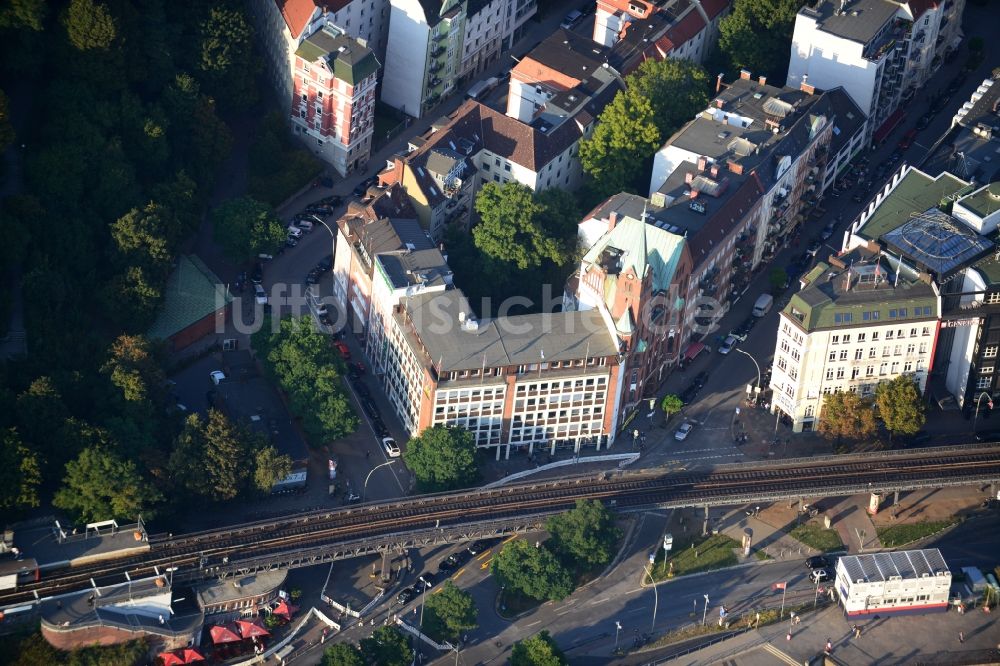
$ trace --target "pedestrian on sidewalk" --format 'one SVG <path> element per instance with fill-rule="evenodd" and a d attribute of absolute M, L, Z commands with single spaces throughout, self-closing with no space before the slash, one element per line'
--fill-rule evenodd
<path fill-rule="evenodd" d="M 960 643 L 964 643 L 964 631 L 960 631 L 959 634 L 959 641 Z"/>
<path fill-rule="evenodd" d="M 827 638 L 824 653 L 829 656 L 832 652 L 832 644 L 831 639 Z"/>

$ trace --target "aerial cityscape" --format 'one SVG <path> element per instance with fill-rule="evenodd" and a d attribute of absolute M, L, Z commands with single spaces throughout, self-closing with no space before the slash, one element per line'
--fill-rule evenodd
<path fill-rule="evenodd" d="M 323 665 L 735 665 L 1000 664 L 1000 426 L 990 418 L 1000 391 L 1000 13 L 995 0 L 5 0 L 0 5 L 0 319 L 0 664 L 23 666 Z"/>

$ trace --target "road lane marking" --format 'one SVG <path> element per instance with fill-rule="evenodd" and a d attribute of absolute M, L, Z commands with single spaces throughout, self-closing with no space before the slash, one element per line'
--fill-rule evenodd
<path fill-rule="evenodd" d="M 492 558 L 480 564 L 480 569 L 483 570 L 487 569 L 491 564 L 492 562 Z"/>
<path fill-rule="evenodd" d="M 465 568 L 464 567 L 459 570 L 452 576 L 452 580 L 456 580 L 465 572 Z"/>

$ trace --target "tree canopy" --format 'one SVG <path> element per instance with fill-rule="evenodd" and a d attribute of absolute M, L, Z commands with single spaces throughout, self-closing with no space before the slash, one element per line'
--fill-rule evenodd
<path fill-rule="evenodd" d="M 339 643 L 328 647 L 324 652 L 320 666 L 364 666 L 365 662 L 360 651 L 356 646 L 346 643 Z"/>
<path fill-rule="evenodd" d="M 500 552 L 494 556 L 492 564 L 492 573 L 508 588 L 529 597 L 540 600 L 561 600 L 573 591 L 573 581 L 570 573 L 553 553 L 543 545 L 537 547 L 520 538 L 505 544 Z"/>
<path fill-rule="evenodd" d="M 116 22 L 107 6 L 103 3 L 92 0 L 71 0 L 65 16 L 65 23 L 67 34 L 72 45 L 81 51 L 94 50 L 105 50 L 109 49 L 118 36 Z"/>
<path fill-rule="evenodd" d="M 527 639 L 515 643 L 512 649 L 510 661 L 510 666 L 565 666 L 568 662 L 564 655 L 546 629 Z"/>
<path fill-rule="evenodd" d="M 22 442 L 16 430 L 12 428 L 0 433 L 0 509 L 9 510 L 21 510 L 36 507 L 40 504 L 38 490 L 42 477 L 38 455 Z"/>
<path fill-rule="evenodd" d="M 667 418 L 674 414 L 679 413 L 684 404 L 679 396 L 672 394 L 667 394 L 662 398 L 660 405 L 661 409 L 664 411 Z"/>
<path fill-rule="evenodd" d="M 585 567 L 603 566 L 610 563 L 616 551 L 621 532 L 615 525 L 615 515 L 597 500 L 577 500 L 575 509 L 550 517 L 546 522 L 546 528 L 551 536 L 548 543 L 553 551 L 563 560 Z"/>
<path fill-rule="evenodd" d="M 926 421 L 926 417 L 918 387 L 913 378 L 905 375 L 901 375 L 889 381 L 879 383 L 876 388 L 875 401 L 880 416 L 889 432 L 893 434 L 913 435 L 919 431 Z"/>
<path fill-rule="evenodd" d="M 512 181 L 504 184 L 486 183 L 477 195 L 475 205 L 482 221 L 471 230 L 476 247 L 489 257 L 501 263 L 523 269 L 541 266 L 543 262 L 549 261 L 562 265 L 570 258 L 570 249 L 566 236 L 566 226 L 562 210 L 547 204 L 555 195 L 534 195 L 530 189 L 519 183 Z"/>
<path fill-rule="evenodd" d="M 599 191 L 607 196 L 634 187 L 640 174 L 644 173 L 646 160 L 651 157 L 660 146 L 662 136 L 657 125 L 654 108 L 650 100 L 640 95 L 621 90 L 601 113 L 592 135 L 580 142 L 579 155 L 584 171 L 593 178 Z"/>
<path fill-rule="evenodd" d="M 233 261 L 243 261 L 262 253 L 272 253 L 284 242 L 286 231 L 281 221 L 267 205 L 247 197 L 241 197 L 226 202 L 213 211 L 212 218 L 216 241 Z"/>
<path fill-rule="evenodd" d="M 874 437 L 877 431 L 877 426 L 872 401 L 861 397 L 853 392 L 845 392 L 841 391 L 825 395 L 818 428 L 819 432 L 832 439 L 838 439 L 859 440 Z"/>
<path fill-rule="evenodd" d="M 134 519 L 141 514 L 145 519 L 154 516 L 154 508 L 163 498 L 160 493 L 143 479 L 134 462 L 122 458 L 104 446 L 93 446 L 83 450 L 77 459 L 67 464 L 64 484 L 54 496 L 53 505 L 69 512 L 83 522 L 94 522 L 113 519 Z"/>
<path fill-rule="evenodd" d="M 465 429 L 438 425 L 426 429 L 419 435 L 409 440 L 404 456 L 406 464 L 416 477 L 418 487 L 425 492 L 436 492 L 467 487 L 471 485 L 478 479 L 479 475 L 475 457 L 476 449 L 475 441 L 471 433 Z"/>
<path fill-rule="evenodd" d="M 662 138 L 669 137 L 709 105 L 710 80 L 706 71 L 698 64 L 688 60 L 675 58 L 667 58 L 662 60 L 649 59 L 642 62 L 635 72 L 626 77 L 628 94 L 645 98 L 650 102 L 653 112 L 653 121 L 656 125 Z"/>
<path fill-rule="evenodd" d="M 424 632 L 439 641 L 445 640 L 454 642 L 465 632 L 477 627 L 477 617 L 478 611 L 471 595 L 454 585 L 449 579 L 425 601 Z"/>
<path fill-rule="evenodd" d="M 734 72 L 747 68 L 755 76 L 763 75 L 768 77 L 774 85 L 781 85 L 787 74 L 792 36 L 796 14 L 805 3 L 801 0 L 734 0 L 732 11 L 719 22 L 719 50 L 728 64 L 728 70 Z"/>
<path fill-rule="evenodd" d="M 394 626 L 380 626 L 374 630 L 371 636 L 360 641 L 361 651 L 366 661 L 374 666 L 409 666 L 413 659 L 413 651 L 405 634 Z"/>
<path fill-rule="evenodd" d="M 252 337 L 252 345 L 264 365 L 266 372 L 288 396 L 290 410 L 302 420 L 302 426 L 312 444 L 321 445 L 343 437 L 355 431 L 359 422 L 343 389 L 338 372 L 342 362 L 329 344 L 329 338 L 315 329 L 309 320 L 289 317 L 281 320 L 277 330 L 273 331 L 269 320 Z"/>

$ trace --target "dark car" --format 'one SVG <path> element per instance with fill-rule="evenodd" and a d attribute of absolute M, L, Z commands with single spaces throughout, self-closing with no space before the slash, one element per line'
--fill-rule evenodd
<path fill-rule="evenodd" d="M 311 205 L 328 206 L 333 206 L 333 207 L 341 205 L 343 201 L 343 197 L 336 195 L 331 195 L 320 200 Z"/>
<path fill-rule="evenodd" d="M 459 565 L 450 557 L 446 558 L 439 563 L 438 570 L 439 574 L 448 575 L 456 570 Z"/>
<path fill-rule="evenodd" d="M 255 284 L 261 284 L 263 275 L 263 267 L 261 263 L 256 263 L 252 272 L 251 277 L 251 281 Z"/>
<path fill-rule="evenodd" d="M 898 145 L 898 150 L 906 150 L 912 145 L 915 140 L 917 136 L 918 130 L 916 129 L 911 129 L 903 136 Z"/>
<path fill-rule="evenodd" d="M 310 271 L 305 278 L 305 283 L 310 285 L 318 283 L 320 277 L 318 272 L 314 271 Z"/>
<path fill-rule="evenodd" d="M 918 121 L 915 128 L 919 131 L 926 129 L 930 124 L 933 118 L 931 115 L 923 115 Z"/>
<path fill-rule="evenodd" d="M 421 592 L 432 588 L 436 581 L 436 577 L 429 572 L 424 572 L 418 579 L 413 588 Z"/>
<path fill-rule="evenodd" d="M 408 603 L 420 593 L 412 587 L 403 589 L 398 595 L 396 599 L 398 603 L 402 605 Z"/>
<path fill-rule="evenodd" d="M 493 544 L 491 540 L 476 540 L 466 549 L 470 555 L 475 556 L 491 548 Z"/>
<path fill-rule="evenodd" d="M 367 415 L 371 418 L 373 418 L 379 415 L 378 409 L 375 403 L 370 398 L 366 398 L 362 400 L 362 405 L 363 409 Z"/>
<path fill-rule="evenodd" d="M 703 387 L 707 381 L 709 377 L 709 373 L 706 371 L 702 371 L 696 375 L 692 381 L 699 389 Z"/>
<path fill-rule="evenodd" d="M 805 560 L 805 565 L 810 569 L 822 569 L 827 568 L 830 564 L 829 560 L 824 556 L 814 556 Z"/>
<path fill-rule="evenodd" d="M 330 271 L 333 263 L 331 257 L 325 257 L 317 263 L 315 269 L 320 272 L 324 273 Z"/>
<path fill-rule="evenodd" d="M 354 188 L 353 193 L 356 197 L 362 197 L 366 195 L 368 189 L 373 185 L 377 184 L 378 180 L 377 176 L 373 176 L 366 179 L 360 183 Z"/>

